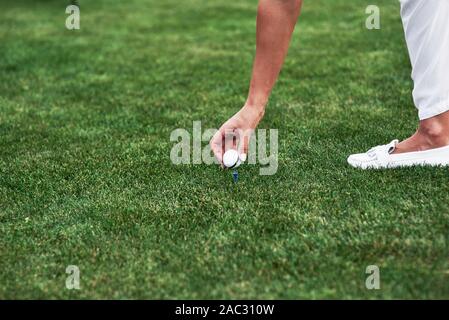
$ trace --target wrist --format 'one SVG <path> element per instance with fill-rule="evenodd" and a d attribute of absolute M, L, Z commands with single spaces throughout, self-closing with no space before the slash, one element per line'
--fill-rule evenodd
<path fill-rule="evenodd" d="M 261 120 L 263 117 L 265 113 L 265 104 L 252 104 L 246 103 L 243 108 L 243 109 L 247 109 L 245 113 L 251 115 L 252 120 L 253 119 L 257 119 L 257 122 Z"/>
<path fill-rule="evenodd" d="M 252 101 L 248 99 L 245 104 L 245 107 L 256 110 L 263 112 L 265 109 L 267 103 L 265 101 L 261 102 L 260 101 L 256 102 L 257 101 Z"/>

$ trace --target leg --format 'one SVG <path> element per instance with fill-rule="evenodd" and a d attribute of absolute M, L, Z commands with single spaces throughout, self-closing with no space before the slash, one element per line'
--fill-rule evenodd
<path fill-rule="evenodd" d="M 390 168 L 421 165 L 442 166 L 449 166 L 449 13 L 449 0 L 401 0 L 401 14 L 412 67 L 412 78 L 414 82 L 413 96 L 415 104 L 419 111 L 420 124 L 417 132 L 411 137 L 402 142 L 394 139 L 390 144 L 375 147 L 365 153 L 351 155 L 348 159 L 348 163 L 355 167 L 364 169 L 379 168 Z"/>
<path fill-rule="evenodd" d="M 396 146 L 395 153 L 403 153 L 415 151 L 422 151 L 449 145 L 449 12 L 449 0 L 401 0 L 401 12 L 407 44 L 413 69 L 412 76 L 414 83 L 413 99 L 419 111 L 420 124 L 416 134 Z"/>
<path fill-rule="evenodd" d="M 397 144 L 394 153 L 403 153 L 417 151 L 424 151 L 449 145 L 449 111 L 431 118 L 420 121 L 419 126 L 415 134 L 409 138 Z"/>

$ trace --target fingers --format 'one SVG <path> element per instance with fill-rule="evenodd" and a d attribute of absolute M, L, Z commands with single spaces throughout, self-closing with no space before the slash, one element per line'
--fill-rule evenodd
<path fill-rule="evenodd" d="M 210 142 L 210 146 L 219 164 L 223 165 L 223 156 L 224 152 L 231 149 L 238 150 L 240 157 L 241 161 L 246 161 L 247 156 L 251 137 L 253 133 L 253 130 L 249 129 L 248 130 L 225 128 L 222 127 L 213 137 Z"/>
<path fill-rule="evenodd" d="M 221 127 L 215 134 L 212 138 L 210 142 L 210 147 L 213 152 L 215 157 L 221 165 L 223 163 L 223 155 L 226 151 L 231 149 L 238 150 L 240 139 L 236 129 L 229 128 L 225 128 Z"/>
<path fill-rule="evenodd" d="M 213 153 L 219 164 L 222 164 L 224 151 L 223 148 L 223 134 L 222 130 L 218 130 L 212 138 L 210 142 L 210 146 Z"/>
<path fill-rule="evenodd" d="M 233 149 L 237 150 L 238 138 L 234 129 L 232 128 L 226 128 L 224 132 L 224 150 L 225 152 L 229 150 Z"/>

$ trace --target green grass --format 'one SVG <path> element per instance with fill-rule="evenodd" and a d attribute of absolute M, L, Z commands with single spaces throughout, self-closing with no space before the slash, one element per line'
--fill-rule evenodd
<path fill-rule="evenodd" d="M 380 0 L 382 30 L 365 30 L 365 8 L 372 2 L 360 0 L 306 0 L 289 56 L 260 127 L 279 129 L 279 170 L 275 176 L 258 176 L 258 166 L 241 167 L 239 184 L 234 185 L 230 173 L 205 165 L 173 166 L 170 160 L 170 132 L 176 128 L 192 129 L 192 121 L 202 120 L 203 128 L 216 128 L 244 103 L 254 51 L 256 1 L 176 0 L 81 1 L 81 31 L 65 30 L 65 1 L 1 0 L 0 11 L 0 298 L 288 298 L 449 298 L 449 170 L 422 168 L 385 171 L 359 171 L 346 166 L 347 154 L 411 135 L 418 119 L 411 98 L 410 66 L 404 41 L 397 1 Z M 65 290 L 65 268 L 70 264 L 81 267 L 81 291 Z M 374 264 L 381 268 L 381 290 L 365 290 L 365 267 Z"/>

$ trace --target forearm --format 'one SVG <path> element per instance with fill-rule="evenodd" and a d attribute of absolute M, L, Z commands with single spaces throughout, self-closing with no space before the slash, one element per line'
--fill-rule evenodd
<path fill-rule="evenodd" d="M 256 52 L 248 98 L 246 104 L 250 106 L 254 106 L 264 108 L 279 74 L 289 47 L 290 40 L 300 12 L 302 0 L 260 0 L 259 3 L 257 21 L 257 29 Z"/>

